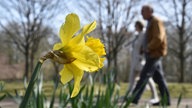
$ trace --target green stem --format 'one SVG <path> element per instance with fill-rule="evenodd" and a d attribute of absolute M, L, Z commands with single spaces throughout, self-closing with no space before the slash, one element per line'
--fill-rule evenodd
<path fill-rule="evenodd" d="M 55 79 L 54 90 L 52 96 L 51 103 L 49 108 L 53 108 L 54 104 L 56 91 L 58 86 L 59 82 L 58 78 Z"/>
<path fill-rule="evenodd" d="M 37 79 L 38 74 L 43 62 L 40 62 L 40 60 L 37 64 L 33 73 L 30 81 L 28 86 L 24 97 L 21 103 L 19 108 L 26 108 L 27 106 L 30 95 L 33 90 L 34 85 Z"/>

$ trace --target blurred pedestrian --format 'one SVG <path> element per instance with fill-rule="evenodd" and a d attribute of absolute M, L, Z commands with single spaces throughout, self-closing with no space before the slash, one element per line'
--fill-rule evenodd
<path fill-rule="evenodd" d="M 135 30 L 137 33 L 138 34 L 134 36 L 136 36 L 132 42 L 132 44 L 131 65 L 129 77 L 129 83 L 128 94 L 132 94 L 132 92 L 136 82 L 136 79 L 138 79 L 141 71 L 145 62 L 144 54 L 142 54 L 141 55 L 140 50 L 143 45 L 144 37 L 144 30 L 143 32 L 144 24 L 140 21 L 136 21 L 135 24 Z M 150 78 L 148 83 L 151 91 L 152 93 L 152 99 L 149 101 L 154 102 L 158 102 L 159 100 L 157 92 L 155 85 L 155 84 L 152 78 Z"/>
<path fill-rule="evenodd" d="M 150 77 L 151 79 L 151 76 L 157 85 L 158 85 L 160 93 L 161 99 L 159 102 L 151 103 L 153 105 L 161 105 L 166 106 L 170 105 L 170 97 L 169 93 L 164 76 L 163 74 L 164 74 L 162 66 L 162 57 L 166 55 L 167 53 L 167 39 L 165 29 L 163 24 L 162 21 L 157 18 L 158 17 L 153 16 L 153 9 L 152 7 L 148 5 L 144 5 L 142 8 L 142 9 L 141 13 L 144 19 L 147 20 L 147 26 L 145 35 L 144 40 L 144 44 L 142 47 L 140 52 L 145 54 L 146 60 L 146 62 L 141 72 L 139 81 L 137 82 L 136 86 L 133 91 L 133 95 L 132 96 L 131 101 L 133 104 L 137 104 L 138 103 L 141 96 Z"/>

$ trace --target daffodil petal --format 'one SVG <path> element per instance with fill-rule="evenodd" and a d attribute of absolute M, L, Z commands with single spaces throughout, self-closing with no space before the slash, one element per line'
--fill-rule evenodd
<path fill-rule="evenodd" d="M 62 48 L 63 47 L 62 43 L 56 43 L 53 48 L 53 50 L 58 50 Z"/>
<path fill-rule="evenodd" d="M 96 28 L 96 21 L 93 22 L 84 26 L 82 31 L 82 35 L 85 35 L 91 32 L 92 31 Z"/>
<path fill-rule="evenodd" d="M 72 74 L 73 69 L 70 64 L 65 64 L 63 69 L 60 71 L 61 81 L 64 85 L 65 84 L 70 81 L 73 77 L 73 72 Z"/>
<path fill-rule="evenodd" d="M 74 50 L 72 51 L 79 51 L 85 46 L 85 42 L 84 37 L 81 37 L 80 35 L 75 37 L 69 42 L 70 43 L 66 45 L 69 47 L 71 47 L 69 48 Z"/>
<path fill-rule="evenodd" d="M 72 37 L 80 28 L 80 23 L 79 18 L 76 14 L 72 13 L 72 14 L 67 15 L 65 23 L 61 26 L 60 31 L 59 35 L 60 33 L 60 38 L 64 46 L 65 45 L 66 45 Z"/>
<path fill-rule="evenodd" d="M 74 97 L 79 93 L 80 89 L 80 83 L 82 79 L 84 73 L 83 70 L 79 69 L 79 68 L 72 64 L 69 66 L 71 66 L 73 75 L 74 77 L 74 87 L 72 93 L 71 98 Z"/>
<path fill-rule="evenodd" d="M 89 47 L 85 46 L 78 52 L 75 52 L 72 54 L 76 59 L 77 60 L 73 61 L 73 65 L 74 64 L 81 69 L 86 71 L 91 72 L 95 71 L 99 68 L 100 62 L 99 57 L 93 50 L 92 51 Z"/>
<path fill-rule="evenodd" d="M 84 35 L 88 34 L 89 33 L 95 29 L 96 27 L 96 21 L 93 22 L 84 26 L 82 32 L 73 38 L 71 40 L 69 44 L 69 46 L 80 45 L 84 45 L 85 43 Z"/>
<path fill-rule="evenodd" d="M 84 61 L 80 60 L 75 60 L 73 63 L 78 67 L 88 72 L 94 72 L 98 70 L 99 68 L 100 67 L 92 64 L 93 63 L 88 63 Z"/>

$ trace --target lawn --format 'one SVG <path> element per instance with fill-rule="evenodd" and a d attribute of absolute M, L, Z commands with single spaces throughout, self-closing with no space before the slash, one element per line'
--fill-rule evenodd
<path fill-rule="evenodd" d="M 170 91 L 170 94 L 172 98 L 178 98 L 181 93 L 182 93 L 183 98 L 192 98 L 192 84 L 188 83 L 168 83 L 168 87 Z M 15 90 L 17 90 L 19 94 L 24 94 L 24 86 L 23 82 L 19 81 L 14 81 L 10 82 L 4 82 L 4 87 L 0 94 L 0 97 L 5 91 L 10 93 L 14 95 L 15 94 Z M 53 82 L 49 81 L 45 81 L 47 82 L 44 82 L 43 87 L 43 91 L 46 96 L 51 96 L 53 91 L 52 92 L 53 88 Z M 128 83 L 120 83 L 120 86 L 116 86 L 120 91 L 120 96 L 123 96 L 125 93 L 127 89 Z M 150 91 L 147 87 L 146 90 L 145 89 L 144 94 L 142 98 L 149 98 L 151 95 Z M 60 94 L 59 93 L 59 91 L 62 85 L 60 84 L 58 89 L 57 90 L 56 95 Z M 98 84 L 95 84 L 95 89 L 100 89 L 99 88 L 100 84 L 96 83 Z M 105 85 L 101 85 L 101 89 L 103 89 L 104 91 Z M 96 91 L 98 90 L 94 90 Z"/>
<path fill-rule="evenodd" d="M 183 98 L 192 98 L 192 84 L 188 83 L 168 83 L 168 87 L 170 92 L 171 97 L 174 98 L 178 98 L 181 93 L 182 93 Z M 121 83 L 120 86 L 121 87 L 120 94 L 123 95 L 124 95 L 125 92 L 127 87 L 128 83 Z M 143 97 L 146 98 L 150 97 L 151 95 L 149 88 L 148 86 L 144 92 L 144 93 Z"/>

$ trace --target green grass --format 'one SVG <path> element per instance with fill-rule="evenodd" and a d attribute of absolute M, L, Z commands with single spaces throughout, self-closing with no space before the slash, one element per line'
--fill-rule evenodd
<path fill-rule="evenodd" d="M 188 83 L 168 83 L 168 87 L 170 92 L 171 97 L 174 98 L 178 98 L 181 93 L 182 93 L 182 97 L 185 98 L 192 98 L 192 84 Z M 120 85 L 121 89 L 120 91 L 120 95 L 124 95 L 127 89 L 127 85 L 129 84 L 125 83 L 121 83 Z M 150 89 L 146 89 L 144 92 L 143 97 L 145 98 L 149 98 L 151 95 Z M 158 88 L 157 89 L 158 91 Z"/>
<path fill-rule="evenodd" d="M 192 98 L 192 84 L 186 83 L 168 83 L 168 87 L 170 91 L 170 94 L 172 98 L 178 98 L 181 93 L 182 93 L 183 98 Z M 2 92 L 1 90 L 0 95 L 3 95 L 3 92 L 6 92 L 4 91 L 11 93 L 13 95 L 15 94 L 15 90 L 18 90 L 20 94 L 24 94 L 24 87 L 23 82 L 15 81 L 17 82 L 5 82 L 5 85 L 3 90 Z M 43 91 L 45 95 L 49 97 L 50 96 L 52 95 L 53 89 L 53 82 L 49 81 L 44 81 L 43 86 Z M 120 94 L 122 97 L 125 93 L 127 89 L 128 85 L 128 83 L 120 83 Z M 151 97 L 151 93 L 149 89 L 147 89 L 144 91 L 143 98 L 147 98 Z M 56 96 L 58 96 L 60 91 L 60 89 L 62 85 L 63 84 L 59 84 L 59 88 L 57 89 Z M 100 90 L 99 89 L 100 84 L 97 83 L 95 86 L 95 90 L 96 89 Z M 103 89 L 104 91 L 105 85 L 101 85 L 101 89 Z M 68 92 L 68 90 L 65 91 Z"/>
<path fill-rule="evenodd" d="M 179 97 L 180 93 L 184 94 L 183 95 L 183 98 L 192 98 L 192 84 L 188 83 L 183 83 L 185 84 L 179 83 L 171 83 L 167 86 L 169 86 L 170 94 L 171 92 L 171 97 Z"/>

